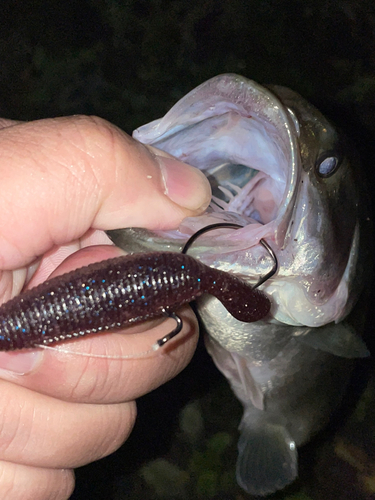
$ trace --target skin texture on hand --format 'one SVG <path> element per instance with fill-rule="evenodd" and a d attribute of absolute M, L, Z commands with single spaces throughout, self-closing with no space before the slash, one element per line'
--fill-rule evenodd
<path fill-rule="evenodd" d="M 197 215 L 207 207 L 211 195 L 207 180 L 196 170 L 173 159 L 164 160 L 165 154 L 139 144 L 114 126 L 99 118 L 77 116 L 24 123 L 0 119 L 0 303 L 54 275 L 60 274 L 93 262 L 120 255 L 121 251 L 110 244 L 103 230 L 134 226 L 157 229 L 174 229 L 184 217 Z M 74 486 L 74 474 L 72 469 L 112 453 L 124 442 L 131 431 L 136 415 L 135 399 L 175 376 L 190 360 L 196 344 L 198 329 L 195 317 L 188 306 L 179 311 L 184 323 L 183 332 L 166 346 L 162 353 L 134 359 L 105 359 L 75 356 L 73 351 L 122 356 L 128 356 L 149 350 L 153 343 L 174 327 L 173 320 L 158 319 L 114 333 L 98 334 L 64 344 L 73 354 L 43 350 L 0 353 L 0 500 L 63 500 L 69 498 Z"/>

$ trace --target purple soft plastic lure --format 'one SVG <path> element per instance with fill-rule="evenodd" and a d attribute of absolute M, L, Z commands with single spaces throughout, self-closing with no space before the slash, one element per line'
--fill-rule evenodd
<path fill-rule="evenodd" d="M 270 307 L 269 299 L 265 295 L 234 275 L 206 266 L 188 255 L 176 253 L 156 252 L 144 254 L 130 255 L 102 261 L 54 278 L 17 296 L 0 307 L 0 350 L 7 351 L 44 345 L 93 333 L 119 328 L 168 313 L 206 293 L 211 294 L 218 298 L 232 315 L 240 321 L 251 322 L 259 320 L 268 314 Z"/>

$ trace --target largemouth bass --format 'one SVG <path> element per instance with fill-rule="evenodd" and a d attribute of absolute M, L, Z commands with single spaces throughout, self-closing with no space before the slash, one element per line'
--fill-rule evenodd
<path fill-rule="evenodd" d="M 274 251 L 278 262 L 278 272 L 260 287 L 271 300 L 271 313 L 263 320 L 250 324 L 238 321 L 212 296 L 204 296 L 197 301 L 197 309 L 208 335 L 206 345 L 215 363 L 227 378 L 234 392 L 244 406 L 244 415 L 240 425 L 239 455 L 237 466 L 237 480 L 246 491 L 255 495 L 266 495 L 284 487 L 296 478 L 298 471 L 297 447 L 305 442 L 327 422 L 331 413 L 341 400 L 355 358 L 368 355 L 366 347 L 346 318 L 353 308 L 362 290 L 368 269 L 365 239 L 370 225 L 361 191 L 361 174 L 357 160 L 335 129 L 316 109 L 293 91 L 279 86 L 265 87 L 238 75 L 227 74 L 216 77 L 202 84 L 178 102 L 164 117 L 138 129 L 133 134 L 136 139 L 160 149 L 204 171 L 211 183 L 213 195 L 209 210 L 202 216 L 184 220 L 178 231 L 154 232 L 138 229 L 115 230 L 108 233 L 114 242 L 129 252 L 180 250 L 186 240 L 200 228 L 219 221 L 232 222 L 242 225 L 241 229 L 220 229 L 205 235 L 196 241 L 189 253 L 206 264 L 238 275 L 253 284 L 272 267 L 271 258 L 259 241 L 264 239 Z"/>

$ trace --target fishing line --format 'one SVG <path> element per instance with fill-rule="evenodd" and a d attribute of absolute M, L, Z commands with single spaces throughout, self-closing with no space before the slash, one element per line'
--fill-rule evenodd
<path fill-rule="evenodd" d="M 77 352 L 62 348 L 60 346 L 56 347 L 44 345 L 39 345 L 35 346 L 46 350 L 51 350 L 59 353 L 75 355 L 83 357 L 95 358 L 117 360 L 128 360 L 148 357 L 149 355 L 153 355 L 155 351 L 160 347 L 155 343 L 151 349 L 134 354 L 130 355 L 118 355 L 98 354 L 81 352 Z"/>

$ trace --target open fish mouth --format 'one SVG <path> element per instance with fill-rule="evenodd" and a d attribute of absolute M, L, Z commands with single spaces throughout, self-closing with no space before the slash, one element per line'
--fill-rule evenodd
<path fill-rule="evenodd" d="M 249 247 L 264 237 L 275 239 L 281 247 L 287 228 L 291 203 L 295 195 L 298 173 L 298 152 L 296 138 L 296 130 L 292 116 L 275 95 L 264 87 L 243 77 L 229 74 L 216 77 L 199 86 L 180 101 L 162 118 L 134 131 L 134 137 L 144 143 L 150 144 L 203 171 L 210 182 L 213 194 L 208 213 L 220 214 L 222 219 L 232 219 L 222 213 L 228 212 L 240 215 L 244 224 L 251 227 L 244 236 Z M 188 219 L 179 230 L 189 228 Z M 200 219 L 202 224 L 206 224 L 210 216 Z"/>
<path fill-rule="evenodd" d="M 205 263 L 226 270 L 232 270 L 232 261 L 219 256 L 252 248 L 263 238 L 275 241 L 279 247 L 283 246 L 296 193 L 298 174 L 298 152 L 295 123 L 291 114 L 273 93 L 266 88 L 238 75 L 226 74 L 214 78 L 204 83 L 184 97 L 161 119 L 139 128 L 132 134 L 140 142 L 154 146 L 203 171 L 211 184 L 213 196 L 207 212 L 201 216 L 185 219 L 177 231 L 166 231 L 126 230 L 125 236 L 117 231 L 109 231 L 110 236 L 117 244 L 130 251 L 141 251 L 147 249 L 162 250 L 179 250 L 190 235 L 203 227 L 216 222 L 233 222 L 245 226 L 234 234 L 233 230 L 221 230 L 202 238 L 191 252 Z M 259 248 L 251 258 L 247 253 L 244 264 L 247 268 L 242 271 L 249 278 L 256 279 L 272 264 L 263 248 Z M 238 261 L 237 272 L 241 272 Z"/>

